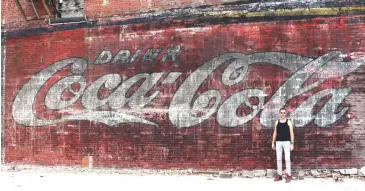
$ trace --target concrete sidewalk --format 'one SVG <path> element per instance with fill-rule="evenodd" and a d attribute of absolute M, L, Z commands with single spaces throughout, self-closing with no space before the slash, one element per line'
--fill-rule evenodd
<path fill-rule="evenodd" d="M 365 191 L 365 181 L 357 179 L 346 179 L 342 182 L 335 183 L 333 179 L 311 178 L 307 178 L 303 180 L 294 180 L 290 183 L 285 183 L 285 181 L 278 182 L 274 182 L 272 178 L 243 178 L 235 177 L 227 179 L 205 175 L 136 175 L 116 174 L 90 173 L 80 172 L 82 173 L 70 172 L 65 173 L 59 172 L 43 172 L 21 171 L 14 172 L 8 171 L 0 171 L 0 191 L 41 191 L 58 190 L 66 191 L 81 190 L 85 191 L 90 190 L 101 190 L 105 191 L 110 190 L 137 191 L 157 190 L 160 191 L 176 191 L 197 190 L 202 191 L 206 190 L 213 191 L 236 190 L 245 190 L 249 189 L 262 190 L 287 190 L 306 191 L 317 190 L 338 191 L 342 190 L 355 191 Z"/>

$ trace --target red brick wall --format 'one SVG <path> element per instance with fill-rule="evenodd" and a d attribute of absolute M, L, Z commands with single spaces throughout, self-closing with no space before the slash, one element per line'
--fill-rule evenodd
<path fill-rule="evenodd" d="M 280 105 L 271 102 L 276 98 L 289 98 L 283 102 L 291 114 L 295 116 L 295 149 L 292 153 L 293 168 L 334 168 L 363 166 L 365 159 L 364 149 L 365 91 L 364 77 L 365 27 L 363 16 L 295 20 L 196 26 L 192 23 L 185 21 L 167 24 L 161 23 L 91 27 L 22 36 L 9 36 L 6 42 L 4 136 L 5 162 L 47 165 L 81 165 L 84 156 L 93 156 L 93 165 L 97 167 L 180 168 L 218 169 L 239 168 L 247 169 L 276 168 L 275 153 L 271 148 L 272 130 L 270 111 L 274 111 L 274 118 Z M 250 63 L 245 77 L 233 83 L 239 73 L 226 72 L 235 64 L 244 64 Z M 344 52 L 330 61 L 317 62 L 323 64 L 318 67 L 309 62 L 313 59 L 324 59 L 323 55 L 339 50 Z M 303 92 L 299 92 L 292 86 L 299 85 L 303 74 L 307 74 L 303 88 L 319 80 L 324 81 Z M 95 63 L 102 51 L 110 51 L 112 57 L 109 62 L 102 64 Z M 74 74 L 69 66 L 46 70 L 64 63 L 59 61 L 72 58 L 79 63 L 73 65 Z M 175 61 L 170 57 L 163 59 L 167 52 L 180 45 Z M 91 89 L 105 75 L 114 76 L 106 84 L 100 83 L 101 88 Z M 155 59 L 146 56 L 149 48 L 161 50 Z M 119 50 L 130 51 L 129 57 L 121 54 L 115 58 Z M 134 80 L 138 74 L 145 75 L 146 79 Z M 244 99 L 244 94 L 236 96 L 245 89 L 248 97 Z M 75 82 L 70 76 L 78 76 L 79 83 Z M 317 92 L 333 92 L 321 95 Z M 332 117 L 333 122 L 324 123 Z M 60 85 L 61 81 L 70 87 Z M 108 60 L 107 55 L 100 60 Z M 153 99 L 146 101 L 150 97 L 155 95 Z M 203 99 L 207 95 L 215 96 Z"/>

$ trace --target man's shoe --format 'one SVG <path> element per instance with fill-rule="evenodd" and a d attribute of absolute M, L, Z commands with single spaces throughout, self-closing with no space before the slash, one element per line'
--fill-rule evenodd
<path fill-rule="evenodd" d="M 278 181 L 282 180 L 282 176 L 280 175 L 276 175 L 275 179 L 274 180 L 274 181 Z"/>
<path fill-rule="evenodd" d="M 292 182 L 291 181 L 291 176 L 287 175 L 286 179 L 286 183 Z"/>

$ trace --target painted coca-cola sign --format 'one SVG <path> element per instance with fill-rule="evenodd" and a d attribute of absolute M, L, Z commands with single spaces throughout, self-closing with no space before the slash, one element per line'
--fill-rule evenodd
<path fill-rule="evenodd" d="M 193 26 L 187 21 L 165 25 L 143 24 L 113 25 L 62 30 L 31 35 L 8 37 L 5 45 L 3 122 L 4 126 L 4 161 L 31 164 L 62 165 L 80 165 L 85 159 L 92 158 L 93 167 L 198 168 L 205 169 L 220 168 L 265 169 L 276 168 L 275 153 L 271 148 L 274 121 L 278 119 L 279 108 L 286 107 L 295 127 L 295 149 L 292 154 L 293 167 L 314 168 L 338 168 L 364 165 L 364 161 L 365 79 L 365 48 L 364 17 L 337 17 L 331 18 L 222 24 L 214 24 Z"/>
<path fill-rule="evenodd" d="M 205 121 L 214 115 L 218 124 L 223 127 L 235 127 L 243 125 L 255 117 L 261 112 L 260 117 L 261 124 L 266 127 L 272 127 L 273 122 L 278 118 L 278 110 L 283 107 L 294 97 L 304 94 L 330 78 L 342 77 L 352 72 L 364 64 L 365 58 L 352 58 L 344 61 L 344 54 L 340 51 L 333 51 L 314 59 L 294 54 L 279 52 L 262 52 L 249 54 L 235 53 L 226 53 L 218 56 L 202 64 L 195 69 L 186 77 L 173 95 L 168 108 L 168 118 L 173 126 L 179 128 L 192 127 Z M 147 95 L 153 86 L 173 83 L 182 73 L 177 71 L 173 72 L 139 73 L 134 75 L 123 81 L 121 75 L 117 73 L 110 73 L 99 77 L 94 82 L 88 82 L 83 75 L 89 64 L 84 58 L 68 58 L 49 65 L 31 78 L 17 93 L 12 106 L 12 115 L 16 123 L 31 127 L 51 125 L 68 121 L 86 120 L 98 122 L 111 126 L 127 123 L 135 123 L 160 127 L 158 123 L 132 114 L 137 110 L 141 110 L 150 104 L 161 93 L 157 90 Z M 223 100 L 219 89 L 209 89 L 196 96 L 199 88 L 219 66 L 228 62 L 227 66 L 220 75 L 221 82 L 228 87 L 239 83 L 244 80 L 252 65 L 264 63 L 282 67 L 290 71 L 291 75 L 275 92 L 267 102 L 264 101 L 267 94 L 263 89 L 242 87 L 242 89 Z M 312 121 L 318 126 L 323 127 L 331 125 L 342 117 L 349 108 L 343 107 L 339 112 L 335 112 L 343 101 L 351 92 L 351 87 L 335 88 L 330 87 L 319 91 L 310 96 L 291 112 L 296 127 L 302 127 Z M 34 109 L 37 94 L 50 78 L 65 68 L 70 69 L 70 75 L 65 76 L 50 86 L 44 96 L 44 103 L 48 110 L 63 111 L 80 101 L 81 107 L 76 113 L 67 113 L 58 118 L 44 119 L 36 117 Z M 119 52 L 111 62 L 112 54 L 106 50 L 102 52 L 93 64 L 116 64 L 118 59 L 124 64 L 135 57 L 130 58 L 130 52 L 125 50 Z M 317 102 L 327 96 L 332 96 L 315 115 L 312 111 Z M 244 116 L 237 116 L 237 109 L 242 105 L 250 107 L 251 112 Z M 143 81 L 131 95 L 126 96 L 131 87 L 141 80 Z M 308 79 L 315 76 L 318 80 L 308 85 L 304 85 Z M 66 90 L 72 95 L 67 99 L 62 98 Z M 109 93 L 100 96 L 103 88 L 109 89 Z M 249 102 L 250 97 L 259 100 L 254 103 Z M 147 52 L 144 59 L 152 52 Z M 168 54 L 166 53 L 163 59 L 166 60 Z M 103 106 L 107 108 L 102 110 L 98 109 Z"/>

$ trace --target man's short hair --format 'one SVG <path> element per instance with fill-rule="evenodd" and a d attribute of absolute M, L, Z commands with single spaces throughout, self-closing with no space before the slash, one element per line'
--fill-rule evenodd
<path fill-rule="evenodd" d="M 286 109 L 284 108 L 280 108 L 280 110 L 278 111 L 285 110 L 286 112 Z"/>

